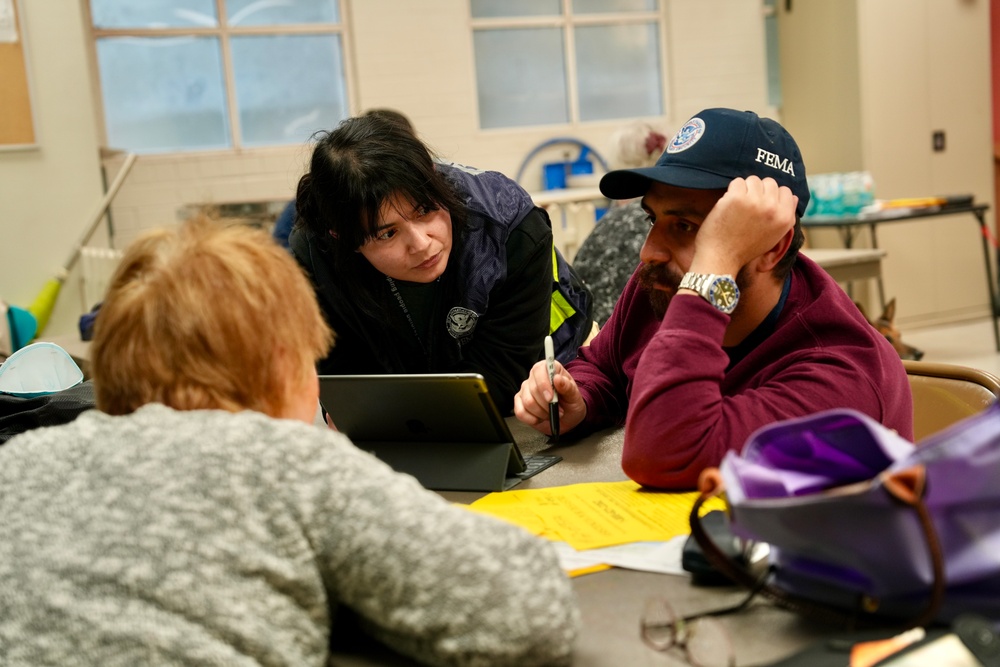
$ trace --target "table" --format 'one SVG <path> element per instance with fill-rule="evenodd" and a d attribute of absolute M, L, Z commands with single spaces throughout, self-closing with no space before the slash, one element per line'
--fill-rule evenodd
<path fill-rule="evenodd" d="M 910 221 L 934 217 L 967 214 L 974 217 L 979 226 L 986 272 L 986 276 L 996 349 L 1000 353 L 1000 326 L 997 321 L 1000 316 L 1000 299 L 997 285 L 994 281 L 990 253 L 990 231 L 986 224 L 985 213 L 990 207 L 986 204 L 968 204 L 913 208 L 885 209 L 875 213 L 862 215 L 855 217 L 805 217 L 801 222 L 804 229 L 817 228 L 836 228 L 839 232 L 845 248 L 850 249 L 859 230 L 868 228 L 872 246 L 878 249 L 877 236 L 877 227 L 881 224 Z M 884 287 L 880 276 L 878 282 L 879 297 L 883 309 L 885 304 Z"/>
<path fill-rule="evenodd" d="M 814 261 L 838 282 L 850 282 L 862 279 L 875 279 L 881 281 L 881 260 L 887 255 L 886 251 L 878 248 L 868 249 L 839 248 L 835 249 L 819 248 L 803 248 L 800 252 Z"/>
<path fill-rule="evenodd" d="M 575 648 L 573 665 L 577 667 L 619 667 L 623 665 L 685 665 L 672 651 L 662 654 L 649 649 L 639 638 L 639 622 L 646 599 L 654 594 L 667 597 L 678 613 L 686 614 L 729 606 L 746 595 L 743 590 L 733 587 L 695 587 L 687 577 L 655 574 L 614 568 L 610 570 L 574 578 L 573 582 L 582 614 L 583 627 Z M 515 489 L 541 488 L 583 482 L 613 482 L 627 479 L 620 466 L 624 432 L 621 428 L 608 429 L 589 435 L 574 443 L 550 445 L 547 438 L 509 417 L 510 429 L 525 454 L 554 453 L 564 457 L 561 462 L 522 482 Z M 734 642 L 738 665 L 767 665 L 815 642 L 835 635 L 835 630 L 821 626 L 759 600 L 750 610 L 720 618 Z M 411 665 L 415 663 L 369 641 L 353 637 L 349 648 L 335 650 L 328 664 L 338 666 Z M 441 492 L 442 496 L 454 502 L 469 503 L 485 494 L 475 492 Z"/>

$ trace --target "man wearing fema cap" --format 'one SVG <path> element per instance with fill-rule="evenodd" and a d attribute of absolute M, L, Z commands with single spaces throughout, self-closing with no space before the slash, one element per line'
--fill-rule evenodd
<path fill-rule="evenodd" d="M 604 328 L 576 360 L 558 368 L 554 383 L 559 396 L 561 431 L 585 433 L 604 426 L 625 423 L 623 470 L 642 485 L 664 488 L 693 488 L 703 468 L 719 465 L 727 450 L 740 450 L 750 434 L 766 424 L 831 408 L 854 408 L 912 440 L 912 403 L 907 376 L 893 347 L 866 321 L 848 295 L 816 264 L 797 252 L 805 239 L 799 221 L 810 198 L 803 162 L 795 141 L 780 124 L 749 111 L 716 108 L 700 112 L 679 129 L 654 167 L 609 171 L 599 183 L 603 194 L 614 199 L 641 198 L 651 226 L 639 256 L 640 262 Z M 543 433 L 549 434 L 548 405 L 553 390 L 543 362 L 534 366 L 515 399 L 515 416 Z"/>

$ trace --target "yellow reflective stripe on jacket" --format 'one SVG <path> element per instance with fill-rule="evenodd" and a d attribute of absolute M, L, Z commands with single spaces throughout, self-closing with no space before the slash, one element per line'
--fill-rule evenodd
<path fill-rule="evenodd" d="M 563 323 L 572 317 L 576 312 L 572 306 L 560 292 L 554 291 L 552 294 L 552 302 L 550 318 L 550 334 L 555 333 Z"/>
<path fill-rule="evenodd" d="M 559 282 L 557 258 L 555 246 L 553 242 L 552 249 L 552 263 L 554 287 L 551 298 L 550 323 L 550 334 L 554 333 L 569 319 L 576 314 L 576 310 L 568 301 L 558 289 Z"/>

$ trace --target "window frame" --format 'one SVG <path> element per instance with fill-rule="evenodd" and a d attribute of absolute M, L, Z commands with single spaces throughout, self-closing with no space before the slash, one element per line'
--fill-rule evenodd
<path fill-rule="evenodd" d="M 299 143 L 243 146 L 230 39 L 233 36 L 258 35 L 275 35 L 332 34 L 339 35 L 342 47 L 343 74 L 348 108 L 351 114 L 357 114 L 357 90 L 354 78 L 353 43 L 349 28 L 351 24 L 349 0 L 336 0 L 340 18 L 340 23 L 289 24 L 229 26 L 225 0 L 213 0 L 218 18 L 218 25 L 214 27 L 193 26 L 162 28 L 99 28 L 95 26 L 91 6 L 92 0 L 82 0 L 84 17 L 89 32 L 88 49 L 92 75 L 92 85 L 98 118 L 101 145 L 108 146 L 108 132 L 100 67 L 97 52 L 98 39 L 109 37 L 217 37 L 219 45 L 231 145 L 227 148 L 214 148 L 206 149 L 188 148 L 152 153 L 156 155 L 217 154 L 239 154 L 263 150 L 284 149 Z"/>
<path fill-rule="evenodd" d="M 571 0 L 560 0 L 561 10 L 560 15 L 544 16 L 500 17 L 476 18 L 472 16 L 471 1 L 466 4 L 469 20 L 470 59 L 473 64 L 477 61 L 474 46 L 476 30 L 492 29 L 539 28 L 561 28 L 563 36 L 563 54 L 569 104 L 569 119 L 564 123 L 482 128 L 478 97 L 479 82 L 473 72 L 476 120 L 479 132 L 505 132 L 522 130 L 534 127 L 573 127 L 581 125 L 598 125 L 630 119 L 624 118 L 589 120 L 581 120 L 577 64 L 576 59 L 575 28 L 579 26 L 640 25 L 656 24 L 659 36 L 658 53 L 661 66 L 661 113 L 665 116 L 670 114 L 670 76 L 671 72 L 667 42 L 667 0 L 658 0 L 658 9 L 645 11 L 574 14 Z"/>

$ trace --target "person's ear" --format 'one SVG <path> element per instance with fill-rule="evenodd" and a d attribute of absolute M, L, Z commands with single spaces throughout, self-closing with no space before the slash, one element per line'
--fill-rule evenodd
<path fill-rule="evenodd" d="M 792 243 L 795 231 L 793 227 L 787 232 L 777 244 L 760 256 L 758 263 L 758 271 L 763 272 L 771 272 L 777 264 L 786 254 Z"/>

